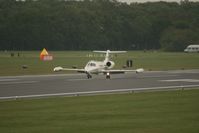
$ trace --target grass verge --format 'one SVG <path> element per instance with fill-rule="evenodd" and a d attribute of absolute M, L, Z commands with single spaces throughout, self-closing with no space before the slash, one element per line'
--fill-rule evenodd
<path fill-rule="evenodd" d="M 50 52 L 54 57 L 54 61 L 41 61 L 39 58 L 40 51 L 28 51 L 30 52 L 23 51 L 19 52 L 15 51 L 15 56 L 13 57 L 10 56 L 10 52 L 0 52 L 0 76 L 17 75 L 24 75 L 47 74 L 54 74 L 53 69 L 54 67 L 59 66 L 67 67 L 71 68 L 72 66 L 76 66 L 82 69 L 89 60 L 101 60 L 105 59 L 99 54 L 94 53 L 90 51 L 64 51 Z M 199 69 L 199 53 L 193 53 L 190 54 L 186 53 L 176 53 L 158 52 L 154 52 L 130 51 L 125 54 L 117 55 L 118 56 L 113 56 L 113 60 L 116 64 L 115 68 L 120 69 L 126 64 L 126 60 L 131 59 L 133 60 L 133 69 L 139 68 L 143 68 L 146 70 L 164 70 L 187 69 Z M 22 68 L 23 65 L 27 66 L 27 70 Z M 65 71 L 63 73 L 70 73 Z M 21 55 L 18 57 L 18 53 Z"/>
<path fill-rule="evenodd" d="M 41 133 L 45 132 L 52 133 L 61 133 L 65 132 L 74 133 L 100 133 L 104 132 L 111 133 L 130 133 L 134 132 L 139 133 L 188 133 L 199 133 L 199 107 L 198 103 L 199 99 L 199 90 L 182 90 L 180 91 L 154 92 L 127 94 L 119 94 L 111 95 L 93 96 L 71 97 L 61 97 L 55 98 L 37 99 L 6 101 L 0 101 L 0 131 L 4 133 Z"/>

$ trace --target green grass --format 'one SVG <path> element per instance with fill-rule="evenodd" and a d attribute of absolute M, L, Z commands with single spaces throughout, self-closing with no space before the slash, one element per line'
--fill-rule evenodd
<path fill-rule="evenodd" d="M 24 51 L 20 52 L 20 57 L 17 57 L 17 50 L 14 57 L 10 57 L 10 52 L 0 52 L 0 76 L 7 75 L 21 75 L 44 74 L 53 74 L 53 71 L 52 71 L 55 66 L 60 66 L 72 68 L 70 67 L 74 66 L 78 66 L 78 68 L 82 68 L 89 60 L 103 60 L 104 58 L 98 56 L 101 54 L 98 54 L 86 51 L 81 52 L 79 51 L 63 51 L 57 52 L 53 51 L 49 51 L 54 57 L 54 61 L 41 61 L 39 58 L 40 51 L 32 51 L 26 52 Z M 187 69 L 199 69 L 199 54 L 197 53 L 188 54 L 186 53 L 176 53 L 158 52 L 154 52 L 148 51 L 150 52 L 136 51 L 130 51 L 125 54 L 118 55 L 113 57 L 113 62 L 114 60 L 116 64 L 115 68 L 121 68 L 126 64 L 126 60 L 128 59 L 132 59 L 133 61 L 133 69 L 142 67 L 146 70 L 164 70 Z M 88 54 L 97 55 L 98 57 L 88 57 Z M 28 65 L 28 69 L 22 69 L 23 64 L 24 65 Z M 60 73 L 70 73 L 65 71 Z"/>
<path fill-rule="evenodd" d="M 70 133 L 139 133 L 199 133 L 199 90 L 182 90 L 180 91 L 158 92 L 139 93 L 131 94 L 118 94 L 114 95 L 92 96 L 70 97 L 63 97 L 40 99 L 31 99 L 27 100 L 21 99 L 10 101 L 0 101 L 0 131 L 3 133 L 51 133 L 61 133 L 65 132 Z"/>

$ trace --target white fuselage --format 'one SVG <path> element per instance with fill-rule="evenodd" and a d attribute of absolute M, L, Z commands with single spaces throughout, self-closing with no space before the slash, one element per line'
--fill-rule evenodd
<path fill-rule="evenodd" d="M 114 66 L 114 62 L 112 61 L 105 61 L 107 60 L 103 61 L 96 61 L 92 60 L 88 62 L 84 69 L 85 69 L 85 71 L 91 74 L 97 74 L 103 70 L 107 70 L 113 68 Z M 107 62 L 111 63 L 111 66 L 107 66 Z"/>

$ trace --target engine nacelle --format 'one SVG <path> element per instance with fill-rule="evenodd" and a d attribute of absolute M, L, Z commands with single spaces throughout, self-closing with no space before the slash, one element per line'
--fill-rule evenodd
<path fill-rule="evenodd" d="M 116 64 L 112 61 L 107 61 L 109 62 L 106 62 L 105 66 L 110 69 L 114 67 L 115 65 Z"/>

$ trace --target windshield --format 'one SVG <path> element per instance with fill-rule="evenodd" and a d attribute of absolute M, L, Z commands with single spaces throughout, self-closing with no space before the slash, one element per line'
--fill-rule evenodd
<path fill-rule="evenodd" d="M 87 66 L 91 67 L 95 67 L 96 65 L 96 63 L 90 62 L 92 63 L 88 63 Z"/>

